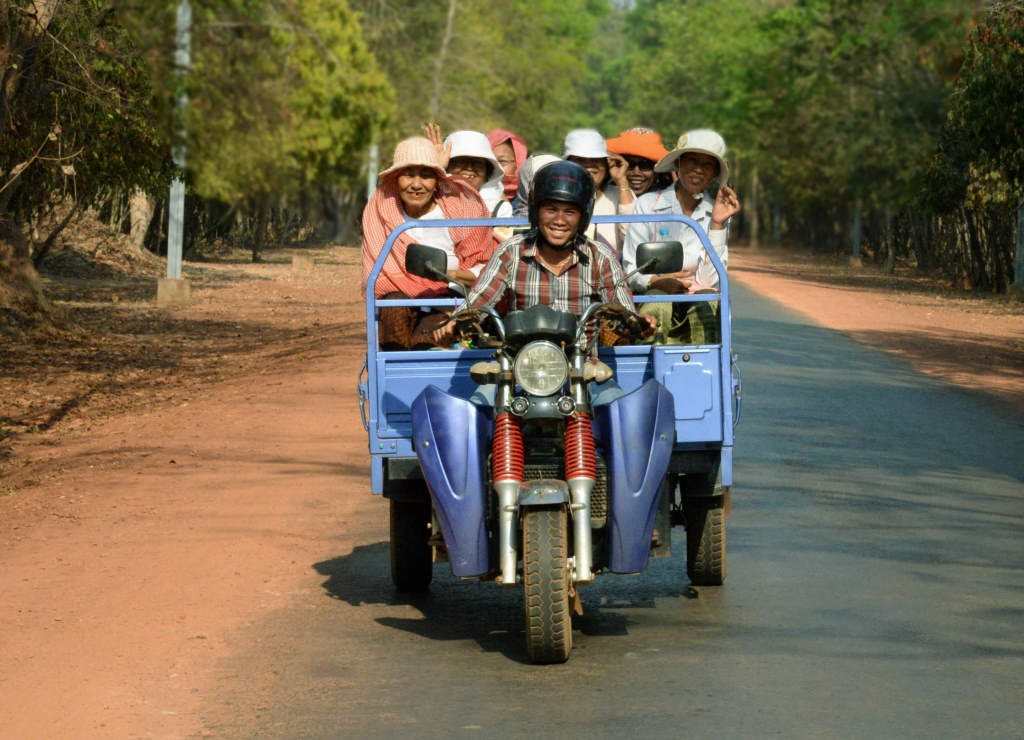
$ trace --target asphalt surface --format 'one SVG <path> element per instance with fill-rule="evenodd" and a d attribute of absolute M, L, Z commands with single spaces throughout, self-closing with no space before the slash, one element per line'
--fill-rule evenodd
<path fill-rule="evenodd" d="M 772 302 L 735 289 L 736 345 L 746 393 L 737 444 L 733 513 L 728 525 L 729 573 L 726 586 L 687 592 L 681 530 L 675 530 L 673 558 L 656 560 L 641 576 L 603 576 L 584 592 L 586 615 L 576 620 L 574 655 L 565 666 L 531 666 L 525 660 L 519 591 L 452 579 L 446 563 L 437 565 L 431 595 L 413 600 L 395 597 L 388 578 L 386 503 L 358 490 L 338 494 L 366 497 L 358 521 L 344 523 L 358 544 L 314 565 L 317 587 L 296 595 L 294 606 L 248 628 L 223 670 L 223 691 L 209 701 L 208 726 L 222 736 L 325 737 L 457 736 L 546 737 L 1024 737 L 1024 422 L 993 402 L 920 376 L 898 361 L 799 319 Z M 267 685 L 263 699 L 246 702 L 248 680 Z"/>

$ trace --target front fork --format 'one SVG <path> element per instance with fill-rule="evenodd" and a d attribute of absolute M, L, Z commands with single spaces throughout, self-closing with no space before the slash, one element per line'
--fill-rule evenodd
<path fill-rule="evenodd" d="M 516 584 L 517 560 L 517 523 L 519 486 L 523 482 L 525 459 L 521 419 L 509 410 L 512 394 L 513 377 L 511 359 L 500 351 L 497 356 L 500 370 L 495 397 L 495 428 L 492 444 L 492 481 L 498 497 L 498 549 L 499 571 L 498 580 L 506 586 Z"/>
<path fill-rule="evenodd" d="M 512 393 L 511 363 L 505 356 L 499 356 L 501 371 L 495 399 L 495 425 L 492 446 L 492 479 L 498 500 L 498 541 L 499 581 L 505 585 L 515 585 L 518 557 L 517 540 L 518 495 L 525 473 L 525 455 L 521 419 L 509 410 Z M 593 437 L 588 393 L 582 374 L 582 358 L 578 352 L 574 359 L 571 386 L 575 408 L 567 419 L 564 443 L 564 466 L 573 521 L 573 569 L 572 578 L 575 583 L 588 583 L 594 580 L 593 569 L 591 520 L 591 496 L 596 483 L 596 455 Z"/>
<path fill-rule="evenodd" d="M 567 484 L 570 492 L 574 542 L 574 566 L 573 581 L 577 583 L 588 583 L 594 581 L 593 568 L 591 519 L 591 497 L 597 480 L 596 455 L 592 429 L 589 392 L 583 375 L 585 356 L 583 352 L 575 351 L 573 357 L 570 387 L 575 409 L 567 420 L 564 444 L 564 468 Z"/>

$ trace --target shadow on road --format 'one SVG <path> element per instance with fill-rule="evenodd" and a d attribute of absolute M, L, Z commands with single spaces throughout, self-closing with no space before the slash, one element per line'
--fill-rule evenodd
<path fill-rule="evenodd" d="M 356 607 L 369 605 L 412 606 L 421 613 L 419 617 L 378 616 L 374 621 L 380 625 L 437 641 L 474 640 L 483 651 L 500 653 L 517 662 L 528 663 L 524 647 L 521 589 L 503 588 L 490 583 L 464 582 L 453 577 L 444 563 L 436 565 L 430 592 L 425 594 L 399 594 L 390 581 L 388 542 L 357 546 L 350 554 L 315 563 L 314 570 L 328 578 L 322 585 L 328 596 Z M 574 633 L 587 636 L 625 636 L 632 621 L 626 609 L 657 609 L 656 599 L 681 600 L 686 591 L 682 578 L 676 577 L 682 564 L 673 559 L 653 561 L 646 574 L 639 576 L 600 576 L 597 582 L 583 590 L 584 614 L 573 618 Z"/>

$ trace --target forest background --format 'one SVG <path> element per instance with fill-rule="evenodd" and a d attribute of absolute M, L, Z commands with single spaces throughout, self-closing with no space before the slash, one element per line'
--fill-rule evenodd
<path fill-rule="evenodd" d="M 734 233 L 738 240 L 796 243 L 821 250 L 858 250 L 890 271 L 900 259 L 945 276 L 958 288 L 1002 293 L 1012 287 L 1024 181 L 1024 0 L 981 2 L 935 0 L 365 0 L 193 0 L 193 64 L 188 71 L 173 67 L 176 0 L 0 0 L 0 325 L 26 323 L 47 310 L 34 270 L 45 261 L 63 229 L 85 214 L 129 235 L 133 245 L 164 251 L 172 146 L 187 144 L 186 250 L 231 243 L 251 248 L 254 260 L 265 243 L 307 239 L 356 240 L 373 143 L 387 159 L 396 140 L 419 132 L 423 121 L 438 120 L 444 129 L 508 127 L 524 136 L 533 152 L 560 152 L 563 135 L 574 126 L 594 126 L 608 136 L 637 125 L 655 127 L 670 147 L 685 129 L 710 126 L 722 132 L 730 145 L 734 181 L 746 206 Z M 184 117 L 176 115 L 174 101 L 183 92 L 189 101 Z"/>

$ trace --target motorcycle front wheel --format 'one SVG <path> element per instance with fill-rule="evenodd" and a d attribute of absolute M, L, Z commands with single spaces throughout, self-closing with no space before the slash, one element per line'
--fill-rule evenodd
<path fill-rule="evenodd" d="M 572 645 L 572 632 L 570 602 L 570 574 L 568 566 L 568 517 L 564 507 L 552 508 L 532 508 L 525 510 L 522 520 L 523 560 L 523 595 L 527 650 L 530 661 L 534 663 L 561 663 L 568 660 Z"/>

